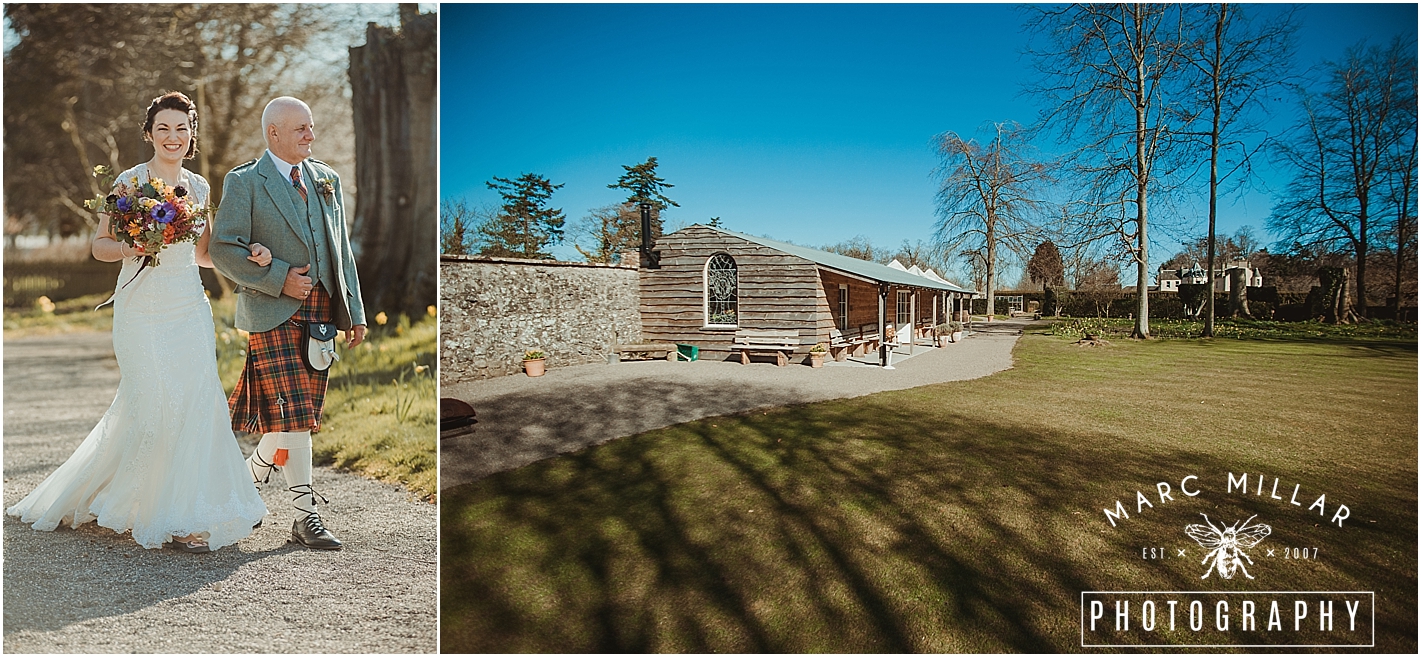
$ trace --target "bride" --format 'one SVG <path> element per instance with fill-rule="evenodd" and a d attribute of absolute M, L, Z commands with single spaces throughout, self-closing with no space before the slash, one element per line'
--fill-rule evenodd
<path fill-rule="evenodd" d="M 64 522 L 74 527 L 92 521 L 120 533 L 128 531 L 143 548 L 157 548 L 169 542 L 186 552 L 210 552 L 246 537 L 268 512 L 252 483 L 230 425 L 227 402 L 217 373 L 213 316 L 199 277 L 199 267 L 213 267 L 208 251 L 210 224 L 196 242 L 178 242 L 164 249 L 159 265 L 139 268 L 145 252 L 115 239 L 106 219 L 102 219 L 91 248 L 95 258 L 105 262 L 124 261 L 114 300 L 113 345 L 122 376 L 113 404 L 70 458 L 7 513 L 46 532 Z M 184 94 L 172 92 L 156 98 L 148 108 L 142 136 L 153 145 L 153 159 L 120 174 L 119 181 L 161 179 L 168 184 L 185 188 L 200 206 L 208 204 L 209 186 L 204 178 L 181 168 L 197 151 L 197 107 Z M 250 259 L 262 266 L 270 264 L 270 251 L 253 243 Z"/>

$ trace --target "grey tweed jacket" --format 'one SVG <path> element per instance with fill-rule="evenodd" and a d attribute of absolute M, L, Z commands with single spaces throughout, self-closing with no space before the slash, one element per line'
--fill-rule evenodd
<path fill-rule="evenodd" d="M 315 251 L 305 217 L 291 200 L 290 183 L 264 152 L 261 157 L 232 169 L 225 177 L 220 206 L 215 216 L 210 251 L 216 270 L 238 284 L 235 327 L 250 332 L 263 332 L 276 328 L 295 314 L 304 301 L 281 293 L 289 269 L 314 263 Z M 312 174 L 305 181 L 310 194 L 316 194 L 322 214 L 335 281 L 329 281 L 336 325 L 342 330 L 366 323 L 354 258 L 348 237 L 339 176 L 325 163 L 308 158 L 302 166 Z M 249 243 L 262 243 L 272 251 L 273 260 L 267 268 L 248 260 Z M 334 194 L 322 194 L 320 179 L 331 180 Z"/>

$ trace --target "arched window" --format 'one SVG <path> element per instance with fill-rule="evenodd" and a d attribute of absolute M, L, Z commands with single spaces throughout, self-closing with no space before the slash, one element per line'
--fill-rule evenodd
<path fill-rule="evenodd" d="M 724 253 L 711 256 L 706 265 L 704 278 L 706 325 L 717 326 L 738 326 L 737 296 L 738 292 L 738 273 L 734 259 Z"/>

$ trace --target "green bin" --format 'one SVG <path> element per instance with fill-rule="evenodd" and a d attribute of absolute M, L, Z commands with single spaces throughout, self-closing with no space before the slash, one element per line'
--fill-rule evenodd
<path fill-rule="evenodd" d="M 677 344 L 677 350 L 680 358 L 689 361 L 698 361 L 699 349 L 697 345 L 681 344 Z"/>

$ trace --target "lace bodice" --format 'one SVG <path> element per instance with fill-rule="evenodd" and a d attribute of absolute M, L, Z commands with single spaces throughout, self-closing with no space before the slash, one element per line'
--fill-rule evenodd
<path fill-rule="evenodd" d="M 184 168 L 180 174 L 179 181 L 164 181 L 170 184 L 184 186 L 192 193 L 198 204 L 204 205 L 208 202 L 210 187 L 207 181 L 201 176 Z M 131 185 L 136 177 L 139 184 L 147 181 L 152 178 L 146 162 L 121 172 L 115 179 L 115 183 L 127 183 Z"/>

